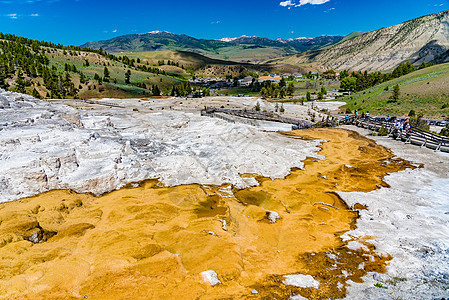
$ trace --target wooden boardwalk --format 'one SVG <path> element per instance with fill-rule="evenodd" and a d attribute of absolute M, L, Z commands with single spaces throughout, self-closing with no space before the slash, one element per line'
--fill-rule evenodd
<path fill-rule="evenodd" d="M 201 110 L 201 115 L 205 116 L 218 117 L 231 122 L 236 122 L 231 118 L 227 118 L 223 115 L 235 116 L 236 117 L 253 120 L 259 120 L 266 121 L 277 122 L 295 125 L 299 123 L 304 123 L 311 127 L 315 125 L 305 120 L 303 120 L 283 117 L 278 114 L 269 112 L 260 112 L 248 110 L 236 110 L 220 108 L 215 108 L 209 107 Z"/>
<path fill-rule="evenodd" d="M 84 102 L 90 104 L 94 104 L 106 106 L 113 107 L 122 108 L 126 108 L 123 106 L 121 106 L 117 104 L 109 102 L 102 101 L 100 100 L 96 101 L 86 100 L 81 100 Z"/>
<path fill-rule="evenodd" d="M 343 120 L 342 123 L 350 124 L 354 125 L 374 131 L 379 131 L 383 127 L 387 129 L 390 137 L 403 142 L 407 144 L 412 144 L 417 145 L 421 147 L 426 147 L 438 152 L 438 151 L 449 152 L 449 138 L 438 135 L 422 130 L 418 128 L 412 128 L 412 132 L 407 134 L 405 130 L 400 131 L 396 130 L 394 126 L 394 122 L 385 122 L 377 121 L 371 118 L 365 119 L 352 117 L 348 120 Z"/>

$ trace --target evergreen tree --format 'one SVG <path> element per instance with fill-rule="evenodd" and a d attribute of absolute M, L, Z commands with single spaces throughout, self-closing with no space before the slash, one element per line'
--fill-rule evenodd
<path fill-rule="evenodd" d="M 104 70 L 104 78 L 110 78 L 110 73 L 107 67 L 105 67 Z"/>
<path fill-rule="evenodd" d="M 280 88 L 278 93 L 280 98 L 284 98 L 286 94 L 286 90 L 285 87 L 281 87 L 283 88 Z"/>
<path fill-rule="evenodd" d="M 36 89 L 33 89 L 32 94 L 33 97 L 39 99 L 41 99 L 41 96 Z"/>
<path fill-rule="evenodd" d="M 307 91 L 306 97 L 306 101 L 311 101 L 311 95 L 309 91 Z"/>
<path fill-rule="evenodd" d="M 399 100 L 400 94 L 400 89 L 399 85 L 395 85 L 393 88 L 393 91 L 391 97 L 389 98 L 395 102 L 397 102 Z"/>
<path fill-rule="evenodd" d="M 86 79 L 84 74 L 81 72 L 80 73 L 80 83 L 84 84 L 85 82 L 86 84 Z"/>
<path fill-rule="evenodd" d="M 286 86 L 286 82 L 284 78 L 282 78 L 279 83 L 279 87 L 281 88 Z"/>
<path fill-rule="evenodd" d="M 324 95 L 328 94 L 327 93 L 327 92 L 324 86 L 322 87 L 321 88 L 321 93 Z"/>
<path fill-rule="evenodd" d="M 295 91 L 295 88 L 293 83 L 290 83 L 287 88 L 287 95 L 289 96 L 293 96 Z"/>
<path fill-rule="evenodd" d="M 172 90 L 170 95 L 173 97 L 174 97 L 178 96 L 179 92 L 178 94 L 176 87 L 174 86 L 173 85 Z"/>
<path fill-rule="evenodd" d="M 129 68 L 125 74 L 125 84 L 130 84 L 131 70 L 130 72 Z"/>
<path fill-rule="evenodd" d="M 9 88 L 9 84 L 5 81 L 6 77 L 3 73 L 0 73 L 0 88 L 7 90 Z"/>
<path fill-rule="evenodd" d="M 94 75 L 94 80 L 99 81 L 101 80 L 100 76 L 96 73 Z"/>
<path fill-rule="evenodd" d="M 152 91 L 153 96 L 160 96 L 161 94 L 159 87 L 156 85 L 154 85 Z"/>

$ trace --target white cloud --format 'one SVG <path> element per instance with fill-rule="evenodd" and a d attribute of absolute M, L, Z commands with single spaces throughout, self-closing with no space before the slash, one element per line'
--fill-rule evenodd
<path fill-rule="evenodd" d="M 38 13 L 28 14 L 27 15 L 14 13 L 12 13 L 8 14 L 0 15 L 0 17 L 6 17 L 11 19 L 28 18 L 28 17 L 35 18 L 41 16 Z"/>
<path fill-rule="evenodd" d="M 61 1 L 59 0 L 0 0 L 0 4 L 9 4 L 16 5 L 25 4 L 29 4 L 44 3 L 51 3 L 49 4 L 55 3 Z"/>
<path fill-rule="evenodd" d="M 289 9 L 291 6 L 297 7 L 302 6 L 307 4 L 314 5 L 320 5 L 328 2 L 331 0 L 299 0 L 299 3 L 296 2 L 291 0 L 287 0 L 287 1 L 280 2 L 280 6 L 287 7 L 288 5 Z"/>
<path fill-rule="evenodd" d="M 116 29 L 111 32 L 115 33 L 117 32 L 117 29 Z"/>
<path fill-rule="evenodd" d="M 290 1 L 292 0 L 288 0 L 283 2 L 282 3 L 281 1 L 280 6 L 286 7 L 287 6 L 291 6 L 295 4 Z"/>

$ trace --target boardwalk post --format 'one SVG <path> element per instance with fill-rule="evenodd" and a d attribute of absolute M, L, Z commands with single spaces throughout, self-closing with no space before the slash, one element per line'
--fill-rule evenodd
<path fill-rule="evenodd" d="M 420 146 L 422 148 L 427 147 L 427 138 L 426 138 L 424 143 Z"/>

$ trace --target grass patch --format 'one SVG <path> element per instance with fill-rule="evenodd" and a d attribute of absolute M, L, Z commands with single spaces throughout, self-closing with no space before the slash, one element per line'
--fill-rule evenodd
<path fill-rule="evenodd" d="M 373 114 L 382 115 L 391 115 L 406 116 L 410 110 L 423 113 L 425 117 L 435 117 L 440 118 L 449 116 L 449 106 L 444 105 L 449 102 L 449 91 L 447 88 L 449 81 L 449 64 L 442 64 L 420 70 L 407 75 L 381 84 L 366 90 L 340 99 L 348 103 L 345 107 L 362 112 L 368 111 Z M 400 86 L 400 96 L 399 101 L 394 102 L 389 99 L 392 92 L 392 87 L 397 84 Z"/>

